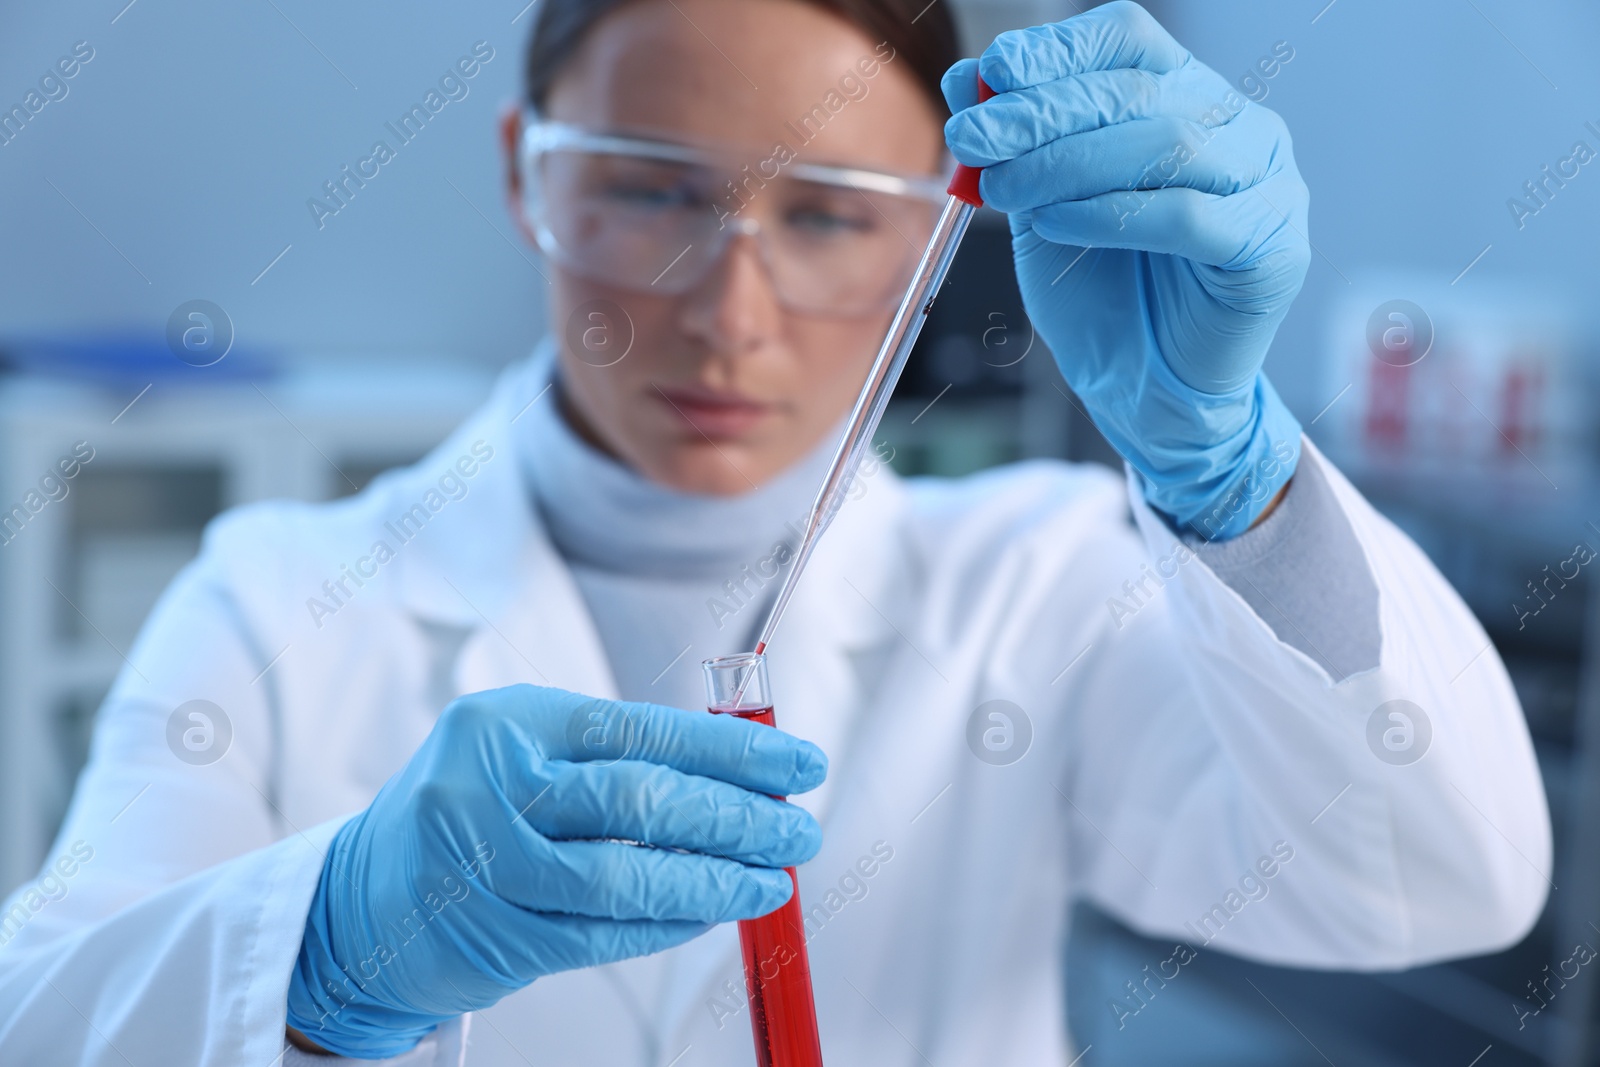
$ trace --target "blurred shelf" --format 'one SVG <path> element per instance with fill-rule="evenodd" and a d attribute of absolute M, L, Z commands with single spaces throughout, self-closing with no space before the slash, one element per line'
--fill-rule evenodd
<path fill-rule="evenodd" d="M 139 628 L 160 594 L 198 549 L 204 525 L 222 509 L 266 498 L 327 499 L 353 491 L 379 471 L 420 458 L 483 400 L 492 379 L 482 369 L 346 364 L 333 369 L 312 368 L 262 381 L 221 380 L 207 387 L 158 380 L 145 392 L 123 386 L 27 377 L 0 377 L 0 515 L 24 501 L 65 455 L 93 456 L 13 532 L 0 552 L 0 595 L 11 610 L 0 618 L 0 894 L 31 875 L 46 852 L 85 756 L 95 711 L 129 655 Z"/>

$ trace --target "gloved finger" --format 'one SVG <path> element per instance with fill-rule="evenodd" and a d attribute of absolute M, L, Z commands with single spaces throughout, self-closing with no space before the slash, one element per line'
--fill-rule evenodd
<path fill-rule="evenodd" d="M 1176 70 L 1191 60 L 1190 54 L 1139 4 L 1118 0 L 1057 23 L 1009 31 L 998 36 L 978 59 L 983 78 L 998 94 L 1095 71 L 1129 68 L 1158 74 Z"/>
<path fill-rule="evenodd" d="M 1181 187 L 1224 196 L 1245 190 L 1292 161 L 1286 128 L 1274 111 L 1251 105 L 1228 124 L 1210 128 L 1179 118 L 1140 119 L 1056 140 L 1021 156 L 984 169 L 980 186 L 985 203 L 1003 212 L 1021 211 L 1051 203 L 1080 200 L 1116 191 Z"/>
<path fill-rule="evenodd" d="M 941 89 L 950 111 L 955 114 L 977 103 L 978 59 L 966 58 L 956 61 L 941 78 Z"/>
<path fill-rule="evenodd" d="M 1004 93 L 953 115 L 945 124 L 945 139 L 956 159 L 970 166 L 988 166 L 1023 154 L 1063 137 L 1138 119 L 1172 117 L 1214 127 L 1228 123 L 1248 102 L 1224 80 L 1204 65 L 1192 64 L 1177 71 L 1158 75 L 1131 69 L 1097 71 Z"/>
<path fill-rule="evenodd" d="M 1243 270 L 1270 256 L 1286 268 L 1299 264 L 1301 271 L 1310 254 L 1305 232 L 1306 189 L 1297 172 L 1286 169 L 1241 192 L 1223 196 L 1182 188 L 1110 193 L 1088 199 L 1044 206 L 1031 210 L 1032 229 L 1042 238 L 1059 244 L 1129 249 L 1174 255 L 1227 270 Z"/>
<path fill-rule="evenodd" d="M 793 893 L 793 882 L 785 870 L 750 866 L 716 857 L 608 841 L 548 841 L 525 829 L 529 860 L 515 877 L 497 877 L 494 893 L 530 910 L 624 920 L 643 919 L 715 923 L 764 915 L 785 903 Z"/>
<path fill-rule="evenodd" d="M 511 925 L 513 952 L 525 951 L 536 958 L 536 970 L 541 974 L 580 969 L 652 954 L 676 947 L 704 934 L 713 928 L 711 924 L 644 920 L 621 921 L 583 917 L 523 912 L 521 917 Z"/>
<path fill-rule="evenodd" d="M 821 784 L 827 773 L 827 759 L 818 747 L 782 731 L 731 716 L 647 704 L 612 701 L 559 690 L 522 685 L 463 697 L 451 705 L 444 714 L 470 720 L 462 728 L 469 735 L 478 730 L 511 729 L 520 732 L 517 740 L 547 758 L 578 762 L 634 759 L 663 764 L 688 774 L 715 778 L 765 794 L 788 795 L 806 792 Z"/>
<path fill-rule="evenodd" d="M 533 769 L 524 788 L 531 799 L 524 802 L 520 817 L 539 834 L 555 840 L 617 838 L 662 847 L 683 849 L 744 863 L 772 867 L 794 866 L 810 860 L 821 847 L 822 834 L 815 818 L 797 806 L 714 779 L 689 775 L 658 764 L 628 760 L 613 764 L 544 762 Z"/>
<path fill-rule="evenodd" d="M 470 948 L 470 969 L 451 975 L 430 970 L 403 987 L 403 1000 L 414 1007 L 440 1016 L 484 1009 L 540 977 L 558 972 L 590 967 L 663 951 L 694 939 L 713 928 L 712 924 L 688 921 L 610 920 L 532 911 L 505 900 L 488 898 L 473 909 L 448 909 L 437 921 L 451 928 L 454 942 Z"/>
<path fill-rule="evenodd" d="M 625 747 L 627 758 L 663 764 L 685 773 L 714 778 L 765 794 L 788 795 L 806 792 L 821 784 L 827 773 L 827 759 L 818 747 L 777 729 L 737 717 L 641 703 L 618 703 L 604 711 L 613 720 L 612 743 L 595 749 L 586 744 L 573 748 L 568 759 L 616 758 L 618 746 Z M 584 715 L 591 724 L 595 710 L 591 707 Z"/>

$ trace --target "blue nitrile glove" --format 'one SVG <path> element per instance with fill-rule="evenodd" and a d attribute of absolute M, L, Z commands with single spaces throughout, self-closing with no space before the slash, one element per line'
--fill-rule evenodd
<path fill-rule="evenodd" d="M 1295 166 L 1285 125 L 1276 113 L 1245 98 L 1187 52 L 1138 4 L 1116 1 L 1060 23 L 1001 34 L 978 60 L 961 60 L 944 77 L 944 92 L 954 114 L 945 127 L 948 144 L 959 162 L 984 168 L 980 190 L 987 204 L 1010 215 L 1015 263 L 1026 310 L 1100 430 L 1140 474 L 1147 501 L 1182 524 L 1212 539 L 1242 533 L 1291 476 L 1299 458 L 1300 427 L 1259 370 L 1275 332 L 1299 290 L 1309 262 L 1308 192 Z M 977 105 L 978 74 L 998 95 Z"/>
<path fill-rule="evenodd" d="M 493 1004 L 543 975 L 660 951 L 689 940 L 722 921 L 766 915 L 790 898 L 793 883 L 781 868 L 809 860 L 821 845 L 820 827 L 806 811 L 767 796 L 808 792 L 826 777 L 826 759 L 817 747 L 769 727 L 728 716 L 596 699 L 553 689 L 517 686 L 463 697 L 447 707 L 424 744 L 363 811 L 339 830 L 328 852 L 289 989 L 289 1024 L 329 1051 L 365 1059 L 392 1056 L 411 1048 L 441 1021 Z"/>

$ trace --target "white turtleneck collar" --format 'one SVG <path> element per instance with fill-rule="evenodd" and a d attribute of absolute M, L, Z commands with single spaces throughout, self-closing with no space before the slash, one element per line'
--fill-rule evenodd
<path fill-rule="evenodd" d="M 526 486 L 554 546 L 569 566 L 593 616 L 622 697 L 688 707 L 703 706 L 699 660 L 748 649 L 787 569 L 763 584 L 748 575 L 781 541 L 794 548 L 837 443 L 834 434 L 790 468 L 749 492 L 728 497 L 688 493 L 655 484 L 579 439 L 560 412 L 554 346 L 547 340 L 533 357 L 545 366 L 552 386 L 516 419 L 516 453 Z M 711 607 L 714 600 L 737 609 L 731 614 Z"/>
<path fill-rule="evenodd" d="M 549 365 L 552 389 L 518 419 L 518 453 L 524 476 L 554 544 L 568 562 L 618 574 L 670 579 L 725 578 L 729 568 L 767 554 L 788 525 L 805 520 L 837 444 L 833 436 L 794 465 L 748 492 L 726 496 L 682 492 L 653 482 L 600 452 L 577 435 L 560 412 L 554 355 L 547 343 L 536 357 Z"/>

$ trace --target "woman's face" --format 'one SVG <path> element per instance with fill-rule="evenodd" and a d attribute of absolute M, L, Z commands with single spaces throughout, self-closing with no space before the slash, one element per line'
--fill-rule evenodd
<path fill-rule="evenodd" d="M 814 448 L 850 407 L 894 310 L 892 304 L 850 317 L 792 310 L 781 301 L 753 236 L 736 236 L 702 280 L 681 294 L 641 293 L 577 275 L 555 263 L 549 264 L 551 330 L 558 340 L 568 415 L 584 437 L 653 481 L 694 493 L 737 494 L 759 486 Z M 560 72 L 548 97 L 545 118 L 598 131 L 625 131 L 669 141 L 726 146 L 732 159 L 755 165 L 772 158 L 778 142 L 794 148 L 794 162 L 839 165 L 903 174 L 938 175 L 943 159 L 942 124 L 905 61 L 839 17 L 799 0 L 641 0 L 609 14 Z M 575 352 L 568 336 L 581 336 L 593 301 L 608 301 L 630 319 L 634 342 L 625 357 L 609 366 Z M 843 77 L 854 95 L 802 144 L 793 126 L 838 91 Z M 767 230 L 783 225 L 781 196 L 756 191 L 738 214 Z M 903 236 L 912 263 L 926 238 L 927 228 Z M 863 58 L 880 62 L 874 77 L 862 77 Z"/>

